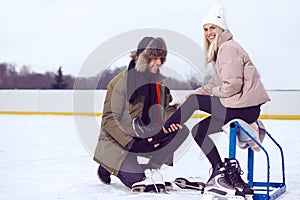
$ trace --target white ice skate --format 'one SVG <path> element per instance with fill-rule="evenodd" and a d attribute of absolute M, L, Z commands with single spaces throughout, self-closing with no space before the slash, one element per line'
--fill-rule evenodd
<path fill-rule="evenodd" d="M 133 192 L 153 192 L 160 193 L 165 192 L 165 182 L 164 182 L 162 174 L 160 173 L 158 169 L 146 169 L 144 173 L 145 173 L 145 178 L 143 181 L 137 182 L 132 185 L 131 190 Z"/>
<path fill-rule="evenodd" d="M 230 182 L 227 179 L 224 167 L 220 167 L 220 168 L 215 170 L 207 183 L 205 188 L 204 189 L 202 200 L 213 200 L 217 199 L 222 200 L 245 200 L 245 195 L 244 193 L 239 191 L 235 188 L 231 186 Z"/>

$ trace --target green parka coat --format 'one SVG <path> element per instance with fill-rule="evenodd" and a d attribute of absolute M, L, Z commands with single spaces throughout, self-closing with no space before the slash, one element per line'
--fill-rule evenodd
<path fill-rule="evenodd" d="M 144 96 L 140 96 L 134 103 L 129 103 L 127 96 L 127 77 L 128 71 L 125 70 L 112 79 L 108 85 L 105 99 L 99 139 L 96 148 L 94 156 L 94 160 L 100 164 L 112 174 L 117 176 L 121 166 L 128 152 L 125 148 L 128 143 L 132 140 L 135 135 L 132 125 L 132 119 L 135 117 L 141 117 L 142 115 L 144 104 Z M 174 113 L 176 109 L 176 105 L 170 105 L 172 97 L 168 88 L 162 84 L 165 77 L 160 74 L 160 85 L 161 96 L 160 94 L 161 105 L 164 109 L 162 116 L 164 122 L 170 115 Z"/>

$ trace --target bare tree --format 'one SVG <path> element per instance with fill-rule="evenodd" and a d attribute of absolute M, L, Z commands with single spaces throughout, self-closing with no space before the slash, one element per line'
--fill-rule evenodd
<path fill-rule="evenodd" d="M 19 73 L 20 76 L 26 76 L 30 75 L 30 67 L 29 67 L 25 65 L 23 65 L 20 70 Z"/>

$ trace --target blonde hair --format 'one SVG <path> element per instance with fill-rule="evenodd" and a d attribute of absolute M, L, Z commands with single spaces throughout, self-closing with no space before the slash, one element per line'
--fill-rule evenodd
<path fill-rule="evenodd" d="M 218 47 L 218 43 L 222 34 L 224 30 L 218 26 L 215 27 L 217 27 L 216 36 L 215 40 L 211 43 L 208 40 L 205 36 L 205 33 L 204 36 L 204 43 L 203 48 L 204 46 L 204 52 L 206 56 L 205 61 L 205 66 L 206 66 L 211 62 Z"/>

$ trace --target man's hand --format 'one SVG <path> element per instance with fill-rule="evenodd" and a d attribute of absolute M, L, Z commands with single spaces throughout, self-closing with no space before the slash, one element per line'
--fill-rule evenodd
<path fill-rule="evenodd" d="M 147 153 L 155 151 L 156 149 L 160 144 L 157 142 L 155 142 L 153 138 L 142 138 L 134 137 L 132 141 L 128 143 L 126 147 L 128 151 L 136 153 Z"/>

